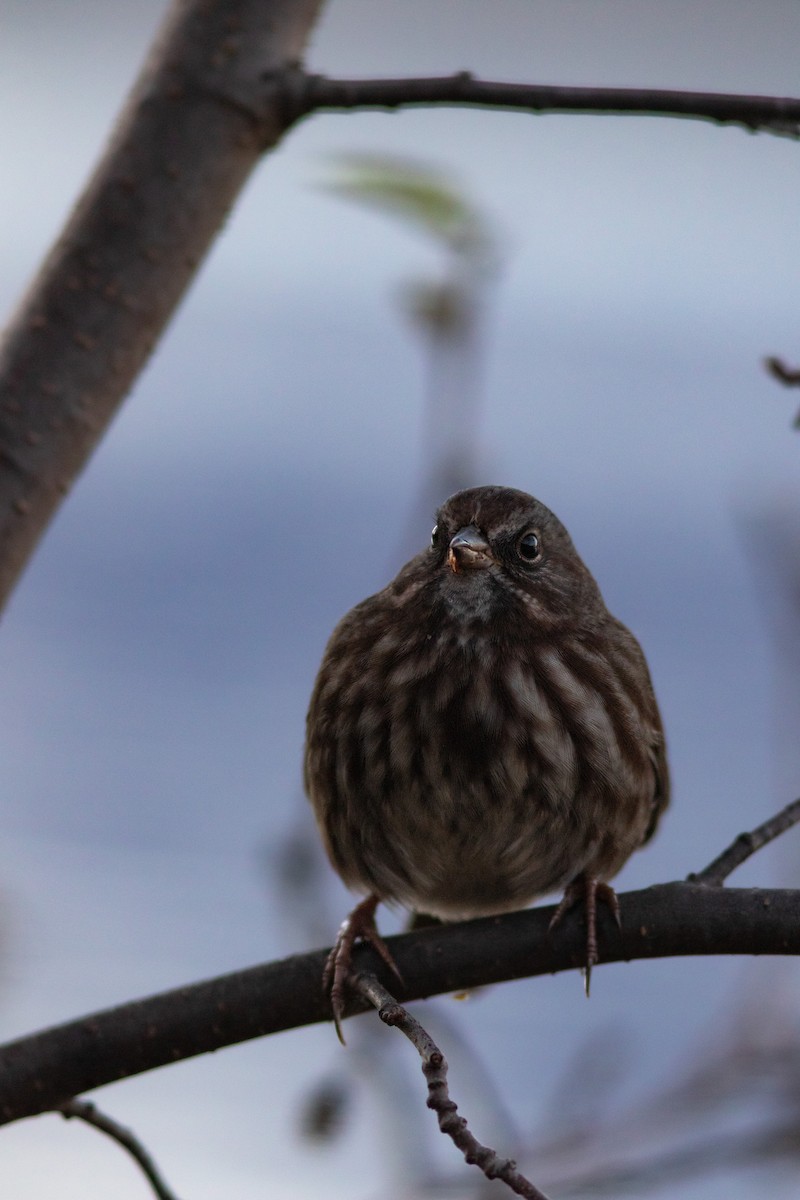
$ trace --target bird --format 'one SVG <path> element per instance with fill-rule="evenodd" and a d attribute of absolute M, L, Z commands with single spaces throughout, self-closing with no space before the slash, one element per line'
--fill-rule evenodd
<path fill-rule="evenodd" d="M 646 660 L 636 637 L 607 610 L 594 576 L 580 558 L 564 525 L 541 501 L 512 487 L 482 486 L 459 491 L 439 507 L 428 547 L 411 559 L 388 585 L 353 608 L 338 622 L 327 644 L 311 695 L 306 726 L 303 778 L 328 857 L 346 886 L 364 897 L 342 925 L 325 967 L 324 981 L 339 1038 L 354 944 L 366 940 L 398 976 L 392 956 L 377 929 L 375 912 L 381 901 L 444 922 L 505 913 L 563 891 L 550 928 L 580 899 L 586 906 L 585 990 L 598 957 L 596 909 L 600 900 L 620 923 L 619 903 L 610 882 L 633 852 L 650 840 L 669 801 L 669 777 L 663 726 Z"/>

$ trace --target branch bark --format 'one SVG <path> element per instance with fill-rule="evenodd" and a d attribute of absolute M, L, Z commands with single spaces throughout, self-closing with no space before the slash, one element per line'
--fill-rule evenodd
<path fill-rule="evenodd" d="M 110 144 L 62 234 L 8 328 L 0 354 L 0 605 L 8 594 L 54 510 L 91 453 L 149 355 L 261 152 L 277 144 L 287 125 L 282 105 L 264 98 L 263 74 L 297 60 L 324 0 L 173 0 L 163 27 L 122 114 Z"/>
<path fill-rule="evenodd" d="M 122 1078 L 259 1036 L 332 1019 L 320 982 L 328 951 L 319 951 L 238 972 L 110 1009 L 0 1046 L 0 1124 L 57 1108 L 76 1095 Z M 720 888 L 674 882 L 621 896 L 623 926 L 620 930 L 605 913 L 600 920 L 600 962 L 687 955 L 745 954 L 800 955 L 800 891 Z M 585 955 L 585 932 L 580 914 L 569 914 L 553 936 L 547 935 L 552 906 L 455 925 L 428 928 L 386 940 L 406 983 L 402 1002 L 504 981 L 580 968 Z M 353 970 L 367 970 L 394 987 L 378 957 L 368 947 L 357 948 Z M 353 997 L 345 1015 L 366 1011 L 367 1003 Z"/>
<path fill-rule="evenodd" d="M 541 113 L 621 114 L 678 117 L 741 125 L 752 131 L 759 129 L 794 137 L 800 136 L 800 98 L 633 88 L 556 86 L 480 80 L 465 70 L 449 76 L 387 79 L 335 79 L 291 69 L 276 76 L 273 83 L 285 94 L 290 114 L 295 118 L 315 111 L 372 108 L 393 110 L 416 105 L 463 105 Z"/>

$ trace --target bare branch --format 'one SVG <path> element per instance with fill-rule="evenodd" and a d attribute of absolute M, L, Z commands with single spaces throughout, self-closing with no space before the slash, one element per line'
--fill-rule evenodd
<path fill-rule="evenodd" d="M 751 856 L 770 842 L 800 822 L 800 799 L 797 799 L 752 831 L 739 834 L 730 846 L 701 871 L 688 875 L 688 882 L 703 884 L 709 886 L 721 886 L 730 874 Z"/>
<path fill-rule="evenodd" d="M 781 358 L 771 356 L 764 359 L 764 365 L 769 374 L 787 387 L 800 387 L 800 368 L 788 366 Z M 800 412 L 799 410 L 793 421 L 794 428 L 800 429 Z"/>
<path fill-rule="evenodd" d="M 549 1200 L 546 1196 L 518 1171 L 513 1160 L 499 1158 L 495 1151 L 480 1144 L 469 1131 L 466 1120 L 458 1115 L 457 1106 L 450 1096 L 447 1080 L 448 1066 L 444 1055 L 424 1028 L 378 981 L 374 975 L 363 973 L 348 977 L 348 985 L 367 999 L 378 1012 L 380 1019 L 389 1026 L 399 1028 L 416 1048 L 422 1060 L 422 1069 L 428 1084 L 428 1106 L 436 1113 L 440 1131 L 450 1137 L 470 1165 L 477 1165 L 487 1178 L 501 1180 L 515 1193 L 529 1200 Z"/>
<path fill-rule="evenodd" d="M 800 368 L 789 367 L 782 359 L 774 356 L 769 356 L 764 359 L 764 365 L 766 369 L 773 377 L 787 386 L 800 386 Z"/>
<path fill-rule="evenodd" d="M 96 445 L 153 348 L 261 153 L 275 145 L 285 131 L 277 105 L 265 102 L 262 71 L 297 59 L 324 0 L 174 0 L 104 155 L 65 228 L 6 331 L 0 355 L 0 602 L 5 600 L 50 517 Z"/>
<path fill-rule="evenodd" d="M 151 1157 L 137 1137 L 129 1130 L 99 1111 L 93 1103 L 74 1098 L 57 1109 L 65 1119 L 78 1118 L 105 1133 L 119 1144 L 134 1158 L 151 1185 L 158 1200 L 177 1200 L 175 1194 L 167 1187 Z"/>
<path fill-rule="evenodd" d="M 466 70 L 449 76 L 364 79 L 334 79 L 293 68 L 269 77 L 272 87 L 285 98 L 287 119 L 295 119 L 315 111 L 369 108 L 393 110 L 407 106 L 464 105 L 541 113 L 624 114 L 689 118 L 742 125 L 750 131 L 762 130 L 794 137 L 800 136 L 800 98 L 651 89 L 556 86 L 479 80 Z"/>
<path fill-rule="evenodd" d="M 278 1031 L 331 1020 L 329 1003 L 320 985 L 327 951 L 319 951 L 223 976 L 107 1010 L 0 1046 L 0 1124 L 57 1108 L 71 1098 L 108 1083 L 196 1055 Z M 753 954 L 800 955 L 800 890 L 714 888 L 704 884 L 672 883 L 622 895 L 623 928 L 619 929 L 605 912 L 600 919 L 600 962 L 612 962 L 680 955 Z M 581 968 L 585 954 L 585 930 L 580 912 L 568 914 L 556 934 L 547 935 L 554 908 L 550 906 L 447 926 L 435 926 L 386 940 L 405 981 L 404 1001 L 521 978 Z M 369 948 L 356 948 L 355 965 L 387 978 L 378 957 Z M 354 996 L 346 1009 L 349 1016 L 367 1010 L 366 1002 Z"/>

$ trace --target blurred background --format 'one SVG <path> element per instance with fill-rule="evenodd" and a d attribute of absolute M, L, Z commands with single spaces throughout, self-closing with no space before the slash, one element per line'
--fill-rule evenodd
<path fill-rule="evenodd" d="M 128 403 L 62 509 L 13 597 L 0 637 L 0 1037 L 5 1040 L 107 1005 L 329 942 L 352 901 L 321 859 L 299 782 L 305 706 L 327 635 L 342 612 L 393 576 L 404 556 L 428 543 L 436 481 L 460 463 L 468 484 L 495 482 L 532 491 L 561 516 L 615 612 L 643 641 L 667 725 L 675 801 L 655 842 L 626 866 L 620 889 L 684 876 L 800 792 L 799 435 L 791 427 L 798 397 L 767 376 L 760 360 L 774 353 L 797 365 L 800 149 L 792 140 L 697 122 L 626 117 L 550 116 L 443 110 L 313 116 L 261 165 Z M 460 1005 L 446 998 L 420 1007 L 451 1059 L 453 1094 L 479 1138 L 516 1157 L 554 1195 L 590 1195 L 589 1178 L 616 1194 L 716 1197 L 796 1196 L 800 1039 L 792 963 L 676 960 L 600 968 L 587 1005 L 577 974 L 493 988 Z M 349 1023 L 346 1052 L 328 1026 L 281 1035 L 103 1089 L 96 1100 L 140 1135 L 181 1197 L 479 1197 L 486 1188 L 435 1130 L 413 1053 L 373 1020 Z M 427 74 L 467 69 L 489 79 L 799 95 L 800 7 L 788 1 L 682 0 L 329 0 L 307 56 L 312 69 L 339 75 Z M 98 153 L 162 15 L 163 4 L 7 0 L 0 15 L 0 309 L 8 315 L 60 227 Z M 492 237 L 492 271 L 480 277 L 470 344 L 446 348 L 409 304 L 452 278 L 453 260 L 435 236 L 331 190 L 341 156 L 390 156 L 432 172 L 469 204 Z M 50 1115 L 0 1130 L 0 1179 L 15 1200 L 151 1194 L 125 1155 L 93 1131 Z M 797 885 L 798 839 L 794 833 L 744 866 L 731 883 Z"/>

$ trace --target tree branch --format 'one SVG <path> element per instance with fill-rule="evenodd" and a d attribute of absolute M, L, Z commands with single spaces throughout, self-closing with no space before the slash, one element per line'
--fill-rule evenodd
<path fill-rule="evenodd" d="M 296 119 L 316 111 L 340 111 L 366 108 L 394 110 L 408 106 L 459 105 L 543 113 L 620 114 L 677 117 L 740 125 L 752 131 L 759 130 L 796 137 L 800 136 L 800 99 L 796 98 L 654 89 L 555 86 L 479 80 L 466 70 L 449 76 L 384 79 L 336 79 L 292 68 L 269 77 L 273 89 L 284 96 L 285 119 Z"/>
<path fill-rule="evenodd" d="M 74 1099 L 61 1106 L 58 1110 L 65 1119 L 78 1118 L 109 1136 L 127 1151 L 136 1162 L 151 1185 L 158 1200 L 176 1200 L 175 1194 L 169 1189 L 160 1174 L 152 1158 L 139 1140 L 132 1132 L 104 1114 L 91 1102 Z"/>
<path fill-rule="evenodd" d="M 478 1142 L 468 1129 L 466 1120 L 457 1113 L 457 1105 L 451 1100 L 447 1081 L 448 1067 L 445 1056 L 424 1028 L 378 981 L 373 974 L 364 973 L 349 977 L 348 983 L 372 1004 L 382 1021 L 389 1026 L 399 1028 L 417 1050 L 422 1060 L 422 1069 L 428 1084 L 428 1106 L 436 1113 L 440 1131 L 451 1139 L 464 1156 L 468 1164 L 478 1166 L 488 1179 L 496 1179 L 506 1184 L 513 1192 L 530 1200 L 549 1200 L 546 1196 L 516 1169 L 516 1163 L 512 1160 L 499 1158 L 496 1152 Z"/>
<path fill-rule="evenodd" d="M 330 1020 L 330 1007 L 320 985 L 327 951 L 320 951 L 249 969 L 120 1006 L 0 1046 L 0 1124 L 56 1108 L 80 1093 L 166 1064 L 274 1032 Z M 714 888 L 702 885 L 674 882 L 621 896 L 623 927 L 618 930 L 610 916 L 600 914 L 600 962 L 623 961 L 681 955 L 751 954 L 800 955 L 800 891 Z M 551 937 L 547 929 L 554 910 L 551 906 L 449 926 L 432 927 L 386 940 L 406 983 L 403 1001 L 581 967 L 585 953 L 585 933 L 580 913 L 569 914 Z M 379 959 L 367 948 L 357 948 L 355 966 L 385 977 Z M 353 997 L 346 1015 L 365 1011 L 367 1004 Z"/>
<path fill-rule="evenodd" d="M 116 128 L 112 140 L 67 225 L 8 328 L 0 354 L 0 606 L 4 602 L 53 513 L 88 458 L 152 350 L 261 153 L 275 146 L 292 123 L 315 111 L 449 104 L 516 109 L 532 112 L 633 113 L 702 119 L 799 136 L 800 99 L 637 89 L 556 87 L 475 80 L 468 72 L 434 79 L 337 80 L 307 73 L 294 65 L 324 0 L 175 0 Z"/>
<path fill-rule="evenodd" d="M 688 876 L 688 882 L 716 886 L 720 886 L 734 870 L 761 848 L 800 822 L 800 799 L 797 799 L 752 831 L 741 833 L 723 852 L 701 871 Z"/>
<path fill-rule="evenodd" d="M 775 356 L 771 356 L 764 359 L 764 365 L 769 374 L 774 378 L 786 386 L 793 387 L 800 386 L 800 368 L 788 366 L 783 360 Z"/>
<path fill-rule="evenodd" d="M 149 355 L 261 153 L 277 143 L 286 128 L 278 104 L 265 102 L 262 72 L 298 59 L 323 0 L 174 0 L 103 157 L 67 225 L 8 328 L 0 352 L 0 606 L 6 598 L 52 514 L 94 448 Z"/>
<path fill-rule="evenodd" d="M 764 359 L 764 365 L 767 371 L 772 377 L 788 387 L 800 387 L 800 368 L 791 366 L 778 357 L 771 356 Z M 800 429 L 800 412 L 799 410 L 793 421 L 794 428 Z"/>

